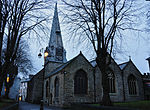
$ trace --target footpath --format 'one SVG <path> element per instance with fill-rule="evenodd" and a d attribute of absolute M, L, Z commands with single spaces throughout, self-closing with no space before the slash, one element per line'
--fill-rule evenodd
<path fill-rule="evenodd" d="M 36 104 L 33 104 L 25 102 L 19 102 L 19 110 L 40 110 L 40 105 Z M 44 106 L 44 110 L 65 110 L 60 108 L 54 107 Z"/>

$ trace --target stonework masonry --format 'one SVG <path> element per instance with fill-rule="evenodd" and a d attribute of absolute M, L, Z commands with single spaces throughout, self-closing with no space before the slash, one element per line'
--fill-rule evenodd
<path fill-rule="evenodd" d="M 82 53 L 81 51 L 79 55 L 68 61 L 66 61 L 65 50 L 63 46 L 62 38 L 60 28 L 57 9 L 57 5 L 56 3 L 55 10 L 53 20 L 52 27 L 49 44 L 47 48 L 46 48 L 49 54 L 49 55 L 45 60 L 44 69 L 42 70 L 33 77 L 29 83 L 29 95 L 28 97 L 30 102 L 38 102 L 39 100 L 44 99 L 44 103 L 48 105 L 57 106 L 68 106 L 72 103 L 97 103 L 101 102 L 103 94 L 102 78 L 102 74 L 100 70 L 97 65 L 95 60 L 90 62 L 89 62 Z M 107 71 L 107 72 L 109 76 L 109 87 L 111 91 L 110 92 L 110 97 L 112 102 L 118 102 L 133 101 L 144 100 L 144 95 L 143 78 L 140 72 L 136 67 L 132 61 L 133 60 L 130 60 L 124 63 L 118 65 L 112 57 L 111 62 Z M 131 84 L 134 89 L 134 95 L 129 94 L 129 81 L 131 81 Z M 44 74 L 44 94 L 42 99 L 42 82 L 42 80 Z M 128 79 L 130 75 L 134 76 L 134 81 Z M 76 80 L 76 78 L 77 74 L 78 76 Z M 58 36 L 59 40 L 57 41 Z M 131 89 L 133 90 L 130 86 Z"/>
<path fill-rule="evenodd" d="M 144 98 L 143 88 L 143 84 L 142 75 L 136 67 L 132 62 L 133 61 L 129 61 L 128 65 L 123 69 L 123 74 L 124 86 L 125 100 L 126 101 L 130 101 L 143 100 Z M 135 76 L 137 80 L 137 95 L 129 95 L 129 91 L 127 79 L 130 74 L 131 76 L 131 74 Z"/>
<path fill-rule="evenodd" d="M 56 70 L 58 69 L 59 71 L 49 73 L 50 75 L 47 74 L 48 77 L 46 77 L 44 82 L 45 86 L 43 87 L 46 87 L 46 83 L 48 80 L 49 84 L 49 94 L 51 94 L 50 97 L 46 97 L 46 95 L 44 95 L 44 99 L 45 103 L 49 105 L 62 106 L 70 105 L 72 103 L 99 103 L 101 100 L 103 95 L 102 90 L 101 73 L 98 67 L 97 66 L 93 67 L 83 55 L 81 52 L 80 54 L 68 63 L 67 65 L 63 64 L 55 69 Z M 128 66 L 122 70 L 121 70 L 117 64 L 113 59 L 112 62 L 110 66 L 110 68 L 113 72 L 115 76 L 115 88 L 116 92 L 114 93 L 110 93 L 110 97 L 113 102 L 135 101 L 144 99 L 143 87 L 142 83 L 142 79 L 141 74 L 132 62 L 130 60 L 126 66 Z M 88 93 L 86 94 L 74 94 L 74 81 L 75 73 L 79 70 L 83 69 L 87 74 L 88 80 L 88 89 L 87 87 Z M 129 75 L 133 74 L 137 79 L 137 94 L 135 95 L 129 95 L 128 84 L 127 79 Z M 59 97 L 55 97 L 55 92 L 54 94 L 55 89 L 54 84 L 56 77 L 59 79 Z M 46 88 L 44 88 L 44 94 L 46 94 Z M 64 67 L 62 66 L 65 65 Z"/>
<path fill-rule="evenodd" d="M 28 87 L 27 92 L 28 90 L 27 95 L 27 101 L 33 103 L 40 103 L 40 102 L 42 99 L 42 91 L 43 77 L 44 69 L 43 69 L 40 71 L 35 75 L 34 75 L 28 83 Z"/>

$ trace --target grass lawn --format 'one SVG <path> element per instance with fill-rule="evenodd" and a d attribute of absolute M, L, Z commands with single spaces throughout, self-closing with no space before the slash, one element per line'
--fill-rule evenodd
<path fill-rule="evenodd" d="M 14 100 L 6 99 L 1 99 L 0 104 L 0 109 L 1 109 L 15 103 L 15 101 Z"/>
<path fill-rule="evenodd" d="M 148 101 L 139 101 L 129 102 L 125 102 L 113 103 L 115 107 L 116 106 L 117 108 L 117 106 L 120 107 L 135 108 L 137 108 L 141 110 L 150 110 L 150 100 Z M 100 106 L 100 104 L 92 104 L 95 106 Z"/>
<path fill-rule="evenodd" d="M 118 103 L 114 103 L 114 106 L 120 106 L 132 108 L 137 108 L 143 110 L 150 110 L 150 101 L 136 101 L 134 102 L 130 102 Z"/>

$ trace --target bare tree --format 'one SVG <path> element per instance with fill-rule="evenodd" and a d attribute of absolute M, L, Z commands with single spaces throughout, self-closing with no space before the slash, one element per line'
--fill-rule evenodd
<path fill-rule="evenodd" d="M 33 72 L 35 68 L 33 66 L 33 62 L 31 60 L 31 52 L 28 45 L 27 41 L 23 40 L 20 41 L 22 42 L 20 42 L 16 57 L 15 62 L 14 60 L 14 64 L 18 67 L 18 72 L 21 73 L 26 76 L 27 75 L 32 72 Z"/>
<path fill-rule="evenodd" d="M 111 62 L 111 55 L 113 51 L 114 45 L 115 40 L 122 37 L 121 31 L 122 32 L 126 29 L 135 29 L 132 27 L 133 21 L 133 11 L 137 11 L 132 9 L 132 7 L 134 3 L 134 0 L 74 0 L 70 2 L 65 2 L 67 1 L 63 0 L 67 7 L 67 13 L 65 17 L 67 18 L 67 23 L 72 27 L 69 27 L 72 33 L 72 37 L 74 37 L 74 35 L 79 35 L 79 38 L 84 37 L 88 38 L 92 45 L 96 54 L 96 62 L 102 74 L 102 84 L 103 90 L 102 105 L 112 105 L 112 103 L 110 99 L 109 93 L 108 76 L 107 71 Z"/>
<path fill-rule="evenodd" d="M 10 88 L 11 88 L 14 82 L 15 77 L 19 74 L 17 73 L 19 73 L 25 76 L 29 75 L 30 73 L 34 71 L 34 69 L 31 59 L 31 53 L 29 49 L 29 47 L 27 41 L 23 40 L 21 40 L 19 46 L 16 56 L 16 58 L 13 65 L 9 65 L 9 67 L 7 67 L 8 71 L 7 72 L 7 76 L 5 78 L 5 89 L 6 87 L 5 97 L 8 98 Z M 4 47 L 2 54 L 3 53 L 2 61 L 2 65 L 4 62 L 4 56 L 5 58 L 4 54 L 6 50 Z M 9 74 L 9 82 L 7 82 L 7 77 Z"/>
<path fill-rule="evenodd" d="M 7 6 L 8 7 L 6 0 L 0 0 L 0 95 L 1 97 L 2 83 L 3 85 L 4 74 L 2 72 L 2 64 L 1 59 L 2 61 L 1 56 L 2 58 L 2 52 L 3 40 L 5 31 L 6 23 L 8 19 L 8 14 L 9 14 L 8 10 Z"/>
<path fill-rule="evenodd" d="M 39 33 L 36 32 L 40 30 L 42 30 L 45 34 L 44 29 L 45 28 L 44 25 L 42 23 L 47 20 L 48 17 L 46 15 L 43 10 L 47 9 L 50 5 L 49 2 L 51 1 L 47 0 L 1 0 L 0 6 L 1 4 L 2 6 L 1 14 L 3 18 L 7 15 L 8 16 L 6 20 L 2 19 L 3 22 L 1 23 L 3 26 L 5 21 L 6 23 L 6 24 L 4 28 L 4 32 L 3 35 L 0 36 L 1 38 L 1 50 L 2 52 L 3 44 L 3 40 L 2 38 L 6 37 L 7 41 L 6 42 L 6 50 L 4 56 L 4 64 L 1 65 L 2 69 L 0 73 L 0 93 L 4 79 L 5 75 L 6 76 L 9 65 L 14 65 L 17 57 L 17 52 L 19 48 L 20 40 L 21 42 L 22 37 L 26 37 L 25 35 L 30 32 L 32 31 L 33 32 L 39 37 Z M 4 12 L 8 12 L 6 14 Z M 1 55 L 0 57 L 2 57 Z"/>

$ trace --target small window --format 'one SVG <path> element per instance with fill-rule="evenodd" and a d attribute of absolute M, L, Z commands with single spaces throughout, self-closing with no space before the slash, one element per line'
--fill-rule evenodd
<path fill-rule="evenodd" d="M 54 50 L 54 46 L 51 46 L 51 50 Z"/>
<path fill-rule="evenodd" d="M 56 49 L 56 56 L 62 56 L 63 54 L 63 48 L 61 47 L 57 48 Z"/>
<path fill-rule="evenodd" d="M 59 35 L 60 35 L 61 31 L 60 30 L 56 30 L 56 34 Z"/>

